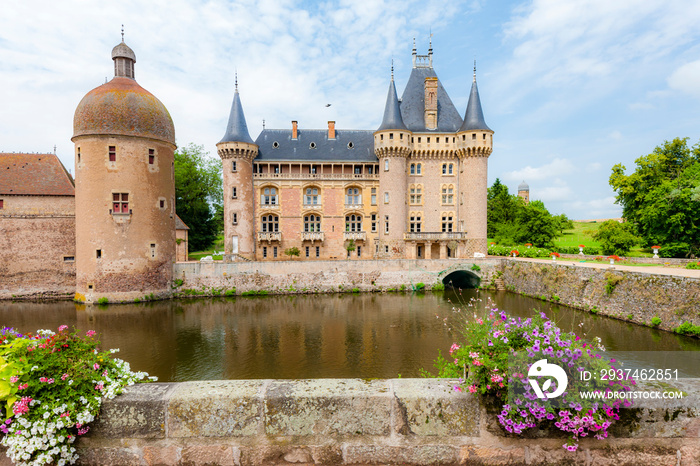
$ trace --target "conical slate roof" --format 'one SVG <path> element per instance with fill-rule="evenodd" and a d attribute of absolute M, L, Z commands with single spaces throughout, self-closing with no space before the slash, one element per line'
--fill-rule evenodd
<path fill-rule="evenodd" d="M 518 191 L 529 191 L 529 186 L 523 179 L 523 181 L 518 187 Z"/>
<path fill-rule="evenodd" d="M 249 134 L 239 95 L 237 87 L 236 88 L 230 114 L 226 134 L 219 143 L 228 142 L 243 142 L 252 144 L 254 143 Z"/>
<path fill-rule="evenodd" d="M 393 129 L 394 130 L 407 130 L 402 118 L 398 99 L 394 81 L 392 76 L 387 98 L 386 103 L 383 120 L 377 131 Z"/>
<path fill-rule="evenodd" d="M 476 81 L 476 74 L 474 77 L 468 103 L 463 123 L 458 132 L 464 131 L 479 130 L 491 130 L 487 125 L 484 119 Z"/>

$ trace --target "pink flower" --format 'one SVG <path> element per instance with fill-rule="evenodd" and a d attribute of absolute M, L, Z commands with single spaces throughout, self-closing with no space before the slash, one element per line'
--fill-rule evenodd
<path fill-rule="evenodd" d="M 61 376 L 61 380 L 65 380 L 64 381 L 70 376 L 67 373 L 65 373 Z"/>
<path fill-rule="evenodd" d="M 86 336 L 91 337 L 95 335 L 97 333 L 93 330 L 89 330 L 86 332 Z"/>
<path fill-rule="evenodd" d="M 462 392 L 462 388 L 458 386 L 454 386 L 454 390 L 458 392 Z"/>
<path fill-rule="evenodd" d="M 16 383 L 19 379 L 19 377 L 17 376 L 11 376 L 10 381 L 12 383 Z"/>
<path fill-rule="evenodd" d="M 64 332 L 63 331 L 68 329 L 68 326 L 66 325 L 62 325 L 58 327 L 58 331 L 60 332 Z"/>
<path fill-rule="evenodd" d="M 49 378 L 48 380 L 47 378 L 47 383 L 52 384 L 53 384 L 55 380 L 53 378 Z"/>
<path fill-rule="evenodd" d="M 477 391 L 477 387 L 474 385 L 469 386 L 469 389 L 468 389 L 470 393 L 475 393 Z"/>
<path fill-rule="evenodd" d="M 94 363 L 93 368 L 94 370 L 98 370 L 100 367 L 98 363 Z"/>
<path fill-rule="evenodd" d="M 96 390 L 101 391 L 103 390 L 104 386 L 104 382 L 99 382 L 95 387 Z"/>
<path fill-rule="evenodd" d="M 82 435 L 86 434 L 89 430 L 89 426 L 85 426 L 84 428 L 79 428 L 78 433 L 78 435 Z"/>
<path fill-rule="evenodd" d="M 44 383 L 47 382 L 47 378 L 45 377 L 41 377 L 40 380 L 40 382 Z"/>
<path fill-rule="evenodd" d="M 455 343 L 454 342 L 449 351 L 451 355 L 454 351 L 455 351 L 461 348 L 460 347 L 458 344 Z"/>
<path fill-rule="evenodd" d="M 108 375 L 108 371 L 106 370 L 102 373 L 102 377 L 107 377 Z"/>

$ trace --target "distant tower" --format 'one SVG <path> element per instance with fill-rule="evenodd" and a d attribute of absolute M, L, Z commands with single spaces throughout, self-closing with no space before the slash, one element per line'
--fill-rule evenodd
<path fill-rule="evenodd" d="M 518 187 L 518 197 L 522 198 L 526 205 L 527 204 L 529 203 L 529 186 L 524 180 Z"/>
<path fill-rule="evenodd" d="M 476 65 L 475 65 L 472 85 L 469 99 L 463 123 L 457 133 L 457 154 L 463 164 L 459 177 L 460 189 L 465 195 L 464 200 L 459 207 L 460 218 L 464 219 L 464 228 L 467 233 L 467 253 L 470 257 L 475 252 L 487 253 L 487 176 L 488 160 L 493 148 L 493 132 L 485 123 L 476 81 Z"/>
<path fill-rule="evenodd" d="M 76 300 L 93 302 L 105 297 L 111 302 L 132 300 L 152 294 L 157 297 L 171 296 L 172 267 L 175 257 L 175 210 L 174 165 L 175 135 L 173 122 L 165 106 L 134 80 L 135 53 L 124 43 L 123 39 L 112 51 L 115 75 L 112 80 L 92 90 L 81 100 L 74 114 L 75 174 L 76 227 Z"/>
<path fill-rule="evenodd" d="M 253 160 L 258 154 L 259 147 L 255 144 L 249 134 L 239 95 L 236 76 L 235 91 L 227 128 L 224 136 L 217 146 L 218 153 L 222 160 L 223 169 L 224 221 L 225 255 L 236 254 L 249 259 L 254 259 L 256 241 L 255 236 L 255 203 L 253 183 Z"/>
<path fill-rule="evenodd" d="M 375 153 L 379 160 L 379 191 L 378 196 L 380 228 L 379 235 L 379 252 L 378 257 L 388 258 L 395 257 L 404 257 L 404 241 L 403 237 L 406 230 L 407 213 L 406 196 L 407 191 L 406 160 L 411 153 L 411 133 L 403 122 L 393 77 L 393 65 L 392 74 L 382 123 L 374 134 L 374 143 Z"/>

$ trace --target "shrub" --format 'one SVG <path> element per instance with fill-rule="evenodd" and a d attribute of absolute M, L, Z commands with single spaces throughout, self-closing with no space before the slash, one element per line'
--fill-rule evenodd
<path fill-rule="evenodd" d="M 405 291 L 407 287 L 406 286 L 405 284 L 401 284 L 399 289 L 401 290 L 399 291 Z"/>
<path fill-rule="evenodd" d="M 97 304 L 100 305 L 107 305 L 109 302 L 108 298 L 104 297 L 102 297 L 98 299 Z"/>
<path fill-rule="evenodd" d="M 471 266 L 471 270 L 474 271 L 480 271 L 481 269 L 480 265 L 474 264 Z"/>
<path fill-rule="evenodd" d="M 439 282 L 435 284 L 434 284 L 431 289 L 433 291 L 444 291 L 445 287 L 443 283 Z"/>
<path fill-rule="evenodd" d="M 687 264 L 685 268 L 688 269 L 700 269 L 700 262 L 694 263 L 695 262 L 691 262 Z"/>
<path fill-rule="evenodd" d="M 97 417 L 103 399 L 110 399 L 122 392 L 123 388 L 147 377 L 147 373 L 131 371 L 128 363 L 109 357 L 115 350 L 100 352 L 92 329 L 82 337 L 75 331 L 68 334 L 66 325 L 61 325 L 57 333 L 47 330 L 40 330 L 33 334 L 21 334 L 10 328 L 4 327 L 0 336 L 0 384 L 4 388 L 0 393 L 0 401 L 6 405 L 8 419 L 1 425 L 0 429 L 5 435 L 0 443 L 7 448 L 6 454 L 15 464 L 32 465 L 73 463 L 77 458 L 76 450 L 73 445 L 76 439 L 89 431 L 89 425 Z"/>
<path fill-rule="evenodd" d="M 693 325 L 692 323 L 686 321 L 672 331 L 676 332 L 674 333 L 689 335 L 700 336 L 700 326 Z"/>
<path fill-rule="evenodd" d="M 616 275 L 609 272 L 605 274 L 606 282 L 605 290 L 608 295 L 611 295 L 616 287 L 624 278 L 623 276 Z"/>
<path fill-rule="evenodd" d="M 177 288 L 183 285 L 184 281 L 183 279 L 174 279 L 173 282 L 173 288 Z"/>
<path fill-rule="evenodd" d="M 236 288 L 233 288 L 229 289 L 224 292 L 224 296 L 229 297 L 235 296 L 236 294 Z"/>
<path fill-rule="evenodd" d="M 420 292 L 424 291 L 425 287 L 425 284 L 421 282 L 420 282 L 416 284 L 414 289 L 415 289 L 416 292 Z"/>
<path fill-rule="evenodd" d="M 360 292 L 359 288 L 353 288 L 352 291 L 352 293 L 358 293 Z"/>
<path fill-rule="evenodd" d="M 651 326 L 654 327 L 658 327 L 662 322 L 662 321 L 658 316 L 654 316 L 651 320 Z"/>
<path fill-rule="evenodd" d="M 598 314 L 599 312 L 599 308 L 598 310 L 597 306 L 593 306 L 590 310 L 590 313 L 594 314 Z"/>

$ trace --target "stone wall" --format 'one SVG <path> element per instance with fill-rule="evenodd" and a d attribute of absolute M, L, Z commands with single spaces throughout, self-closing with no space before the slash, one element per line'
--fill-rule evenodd
<path fill-rule="evenodd" d="M 497 423 L 494 414 L 485 410 L 474 395 L 454 391 L 452 381 L 441 379 L 394 379 L 390 380 L 319 379 L 294 381 L 276 380 L 214 381 L 145 384 L 129 388 L 125 394 L 103 404 L 100 417 L 90 432 L 77 443 L 80 456 L 79 465 L 205 465 L 366 464 L 573 465 L 637 465 L 664 464 L 684 466 L 697 465 L 700 460 L 700 411 L 694 399 L 668 401 L 653 408 L 629 410 L 629 414 L 606 441 L 583 438 L 577 452 L 567 452 L 562 447 L 565 439 L 541 430 L 531 438 L 507 436 Z M 682 390 L 698 394 L 700 380 L 685 381 Z"/>
<path fill-rule="evenodd" d="M 4 209 L 0 211 L 0 291 L 0 299 L 8 299 L 29 296 L 49 298 L 72 296 L 75 290 L 75 204 L 73 196 L 9 196 L 4 197 Z"/>
<path fill-rule="evenodd" d="M 615 270 L 596 269 L 567 264 L 543 263 L 505 260 L 503 264 L 503 280 L 508 290 L 521 294 L 555 301 L 566 305 L 633 322 L 648 325 L 654 316 L 658 316 L 662 321 L 660 328 L 670 330 L 687 321 L 700 326 L 700 279 L 694 278 Z"/>
<path fill-rule="evenodd" d="M 482 269 L 478 273 L 486 285 L 499 266 L 501 259 L 475 259 L 419 260 L 397 259 L 394 260 L 358 260 L 312 261 L 297 260 L 272 262 L 200 262 L 178 263 L 174 265 L 174 278 L 179 285 L 176 294 L 219 294 L 226 290 L 235 288 L 238 293 L 248 291 L 266 291 L 270 293 L 337 292 L 355 289 L 361 291 L 379 291 L 422 283 L 428 288 L 441 281 L 447 270 L 453 270 L 461 267 L 467 270 L 475 263 Z"/>

